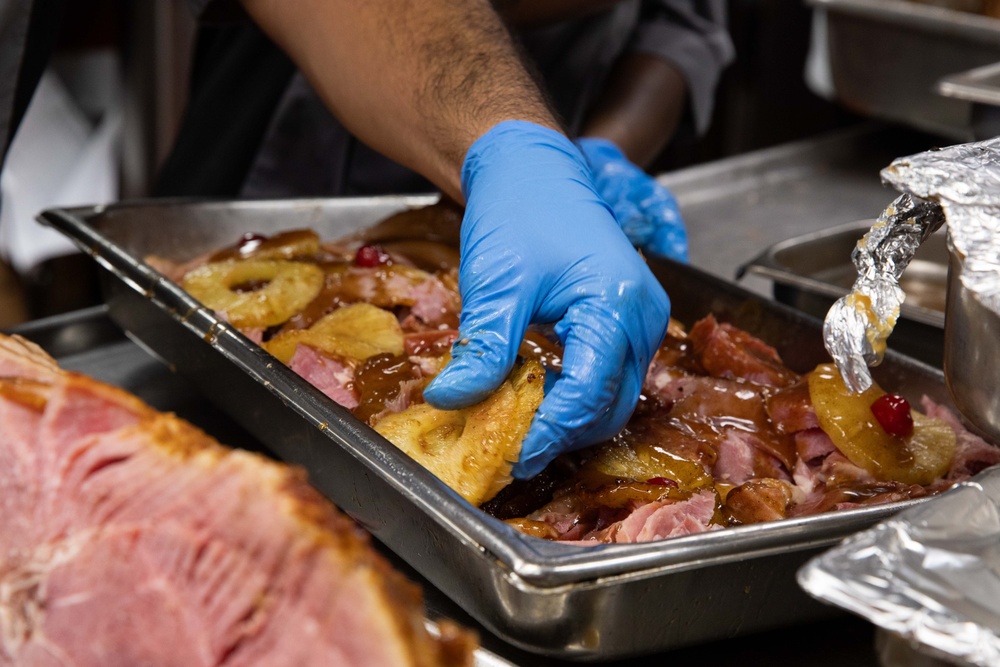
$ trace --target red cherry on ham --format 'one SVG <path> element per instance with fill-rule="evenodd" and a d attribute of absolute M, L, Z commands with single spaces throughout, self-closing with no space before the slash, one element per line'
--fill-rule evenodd
<path fill-rule="evenodd" d="M 895 394 L 886 394 L 875 400 L 871 407 L 871 411 L 885 431 L 891 435 L 901 438 L 905 438 L 912 434 L 914 425 L 909 402 L 904 398 Z"/>
<path fill-rule="evenodd" d="M 390 259 L 388 255 L 377 246 L 373 245 L 363 245 L 357 251 L 354 260 L 354 265 L 365 268 L 372 268 L 389 263 Z"/>
<path fill-rule="evenodd" d="M 645 482 L 648 484 L 675 488 L 679 486 L 675 480 L 663 477 L 652 477 Z"/>

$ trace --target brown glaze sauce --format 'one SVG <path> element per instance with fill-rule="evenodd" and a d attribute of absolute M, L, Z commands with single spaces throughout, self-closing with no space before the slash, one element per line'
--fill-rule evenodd
<path fill-rule="evenodd" d="M 251 259 L 283 259 L 288 260 L 298 257 L 312 256 L 319 250 L 319 238 L 316 232 L 305 229 L 298 229 L 280 232 L 272 236 L 266 236 L 254 233 L 245 234 L 238 242 L 211 255 L 208 261 L 213 262 Z"/>
<path fill-rule="evenodd" d="M 549 370 L 562 371 L 562 347 L 548 339 L 543 333 L 529 328 L 519 348 L 519 355 L 524 358 L 537 360 Z"/>
<path fill-rule="evenodd" d="M 372 417 L 385 409 L 386 403 L 398 397 L 402 382 L 419 378 L 419 371 L 407 357 L 387 354 L 380 354 L 368 358 L 359 368 L 355 376 L 354 385 L 359 395 L 359 404 L 354 410 L 354 414 L 360 419 L 368 424 Z"/>

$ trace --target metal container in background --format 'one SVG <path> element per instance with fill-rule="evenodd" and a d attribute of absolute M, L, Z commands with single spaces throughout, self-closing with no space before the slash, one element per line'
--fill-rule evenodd
<path fill-rule="evenodd" d="M 973 134 L 978 140 L 1000 135 L 1000 62 L 946 77 L 938 82 L 938 92 L 945 97 L 966 101 L 971 104 L 971 126 Z"/>
<path fill-rule="evenodd" d="M 977 139 L 972 123 L 972 106 L 970 101 L 942 96 L 938 91 L 938 82 L 947 77 L 1000 61 L 1000 20 L 949 8 L 960 6 L 960 0 L 942 0 L 933 6 L 902 0 L 808 0 L 814 9 L 825 14 L 830 74 L 838 101 L 851 110 L 866 116 L 899 122 L 955 140 L 966 141 Z"/>
<path fill-rule="evenodd" d="M 979 296 L 963 285 L 964 258 L 951 246 L 945 331 L 945 349 L 944 368 L 949 391 L 959 411 L 991 441 L 1000 442 L 1000 370 L 1000 315 L 982 303 Z"/>
<path fill-rule="evenodd" d="M 857 271 L 852 262 L 851 256 L 856 244 L 875 222 L 872 218 L 795 236 L 770 246 L 739 269 L 737 279 L 749 274 L 760 276 L 772 280 L 774 299 L 822 319 L 835 300 L 847 294 L 857 278 Z M 888 343 L 891 348 L 941 369 L 943 362 L 945 306 L 949 257 L 944 231 L 933 235 L 924 242 L 903 274 L 900 283 L 907 296 L 901 308 L 900 318 Z"/>
<path fill-rule="evenodd" d="M 845 537 L 922 500 L 796 518 L 640 544 L 575 547 L 529 537 L 473 507 L 388 442 L 146 264 L 149 253 L 180 261 L 227 244 L 249 231 L 272 234 L 284 229 L 310 227 L 327 239 L 356 231 L 406 207 L 431 203 L 429 198 L 382 197 L 372 198 L 255 202 L 182 202 L 166 200 L 44 212 L 41 218 L 68 235 L 103 267 L 109 313 L 130 337 L 194 383 L 203 393 L 285 461 L 305 467 L 312 484 L 499 638 L 538 654 L 583 660 L 604 660 L 649 653 L 821 619 L 836 612 L 804 595 L 794 580 L 794 571 L 811 557 Z M 650 261 L 655 275 L 670 291 L 674 315 L 689 324 L 710 312 L 774 345 L 790 368 L 802 373 L 827 360 L 817 320 L 680 263 Z M 891 352 L 874 374 L 880 385 L 917 403 L 923 394 L 950 406 L 941 372 Z"/>

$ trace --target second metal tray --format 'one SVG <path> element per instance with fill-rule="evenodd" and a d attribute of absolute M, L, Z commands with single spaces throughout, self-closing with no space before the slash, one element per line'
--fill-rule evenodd
<path fill-rule="evenodd" d="M 795 236 L 770 246 L 739 269 L 737 277 L 752 274 L 773 280 L 773 296 L 779 301 L 822 319 L 834 301 L 849 292 L 858 275 L 850 256 L 857 242 L 871 227 L 875 220 L 861 220 L 819 231 Z M 949 257 L 945 232 L 932 235 L 922 244 L 900 280 L 907 297 L 900 310 L 900 319 L 889 341 L 891 347 L 940 368 L 943 356 L 945 309 Z"/>
<path fill-rule="evenodd" d="M 142 261 L 150 253 L 179 261 L 231 242 L 248 230 L 270 235 L 283 229 L 311 227 L 328 239 L 359 230 L 402 208 L 430 203 L 430 198 L 386 197 L 380 198 L 259 202 L 212 202 L 158 201 L 47 211 L 40 218 L 69 236 L 104 268 L 109 314 L 132 338 L 200 388 L 202 392 L 283 459 L 306 468 L 312 484 L 501 639 L 536 653 L 583 660 L 601 660 L 647 653 L 819 619 L 835 612 L 803 595 L 794 581 L 794 570 L 820 550 L 910 504 L 901 503 L 755 525 L 649 543 L 581 548 L 530 538 L 474 508 L 371 430 Z M 805 372 L 826 359 L 818 321 L 685 265 L 656 261 L 650 265 L 671 296 L 675 316 L 690 323 L 710 312 L 774 344 L 791 368 Z M 879 384 L 916 402 L 924 394 L 950 406 L 940 371 L 891 352 L 874 374 Z"/>

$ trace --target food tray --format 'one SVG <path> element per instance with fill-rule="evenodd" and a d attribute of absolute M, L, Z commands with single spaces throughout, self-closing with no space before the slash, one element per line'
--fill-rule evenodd
<path fill-rule="evenodd" d="M 860 220 L 818 231 L 793 237 L 772 245 L 739 269 L 737 276 L 752 274 L 773 280 L 773 295 L 777 300 L 822 319 L 834 301 L 849 292 L 858 275 L 851 258 L 857 242 L 874 224 L 875 220 Z M 938 367 L 942 367 L 945 312 L 949 256 L 945 234 L 943 230 L 932 235 L 921 245 L 899 282 L 908 296 L 900 308 L 900 319 L 889 341 L 891 347 Z"/>
<path fill-rule="evenodd" d="M 535 653 L 582 660 L 601 660 L 647 653 L 823 618 L 837 612 L 808 598 L 795 584 L 794 571 L 819 551 L 917 501 L 741 527 L 644 544 L 577 547 L 530 538 L 474 508 L 399 451 L 142 261 L 149 254 L 182 260 L 229 243 L 247 231 L 270 234 L 289 228 L 311 227 L 328 239 L 364 228 L 400 209 L 431 203 L 430 197 L 368 198 L 256 202 L 159 201 L 45 211 L 40 219 L 65 233 L 106 270 L 103 280 L 110 316 L 138 343 L 197 385 L 202 392 L 279 456 L 308 470 L 312 484 L 492 632 L 508 642 Z M 650 265 L 671 294 L 675 317 L 690 322 L 710 312 L 767 340 L 777 348 L 791 368 L 802 372 L 825 360 L 818 321 L 687 266 L 663 260 Z M 874 374 L 881 385 L 916 402 L 923 393 L 950 406 L 940 371 L 890 352 Z"/>
<path fill-rule="evenodd" d="M 830 73 L 838 100 L 853 111 L 872 117 L 899 122 L 960 141 L 977 140 L 971 117 L 971 105 L 968 101 L 943 97 L 937 93 L 938 82 L 945 77 L 1000 61 L 1000 20 L 953 9 L 958 0 L 936 2 L 934 6 L 901 0 L 809 0 L 809 4 L 825 13 Z"/>

